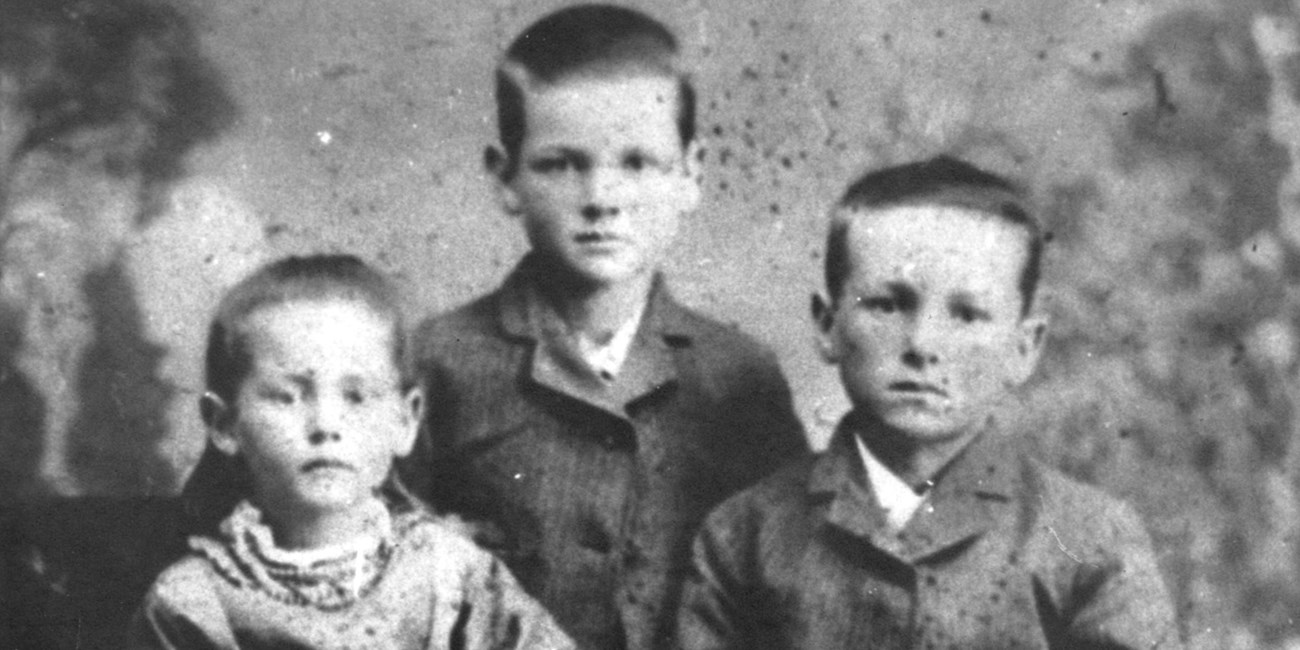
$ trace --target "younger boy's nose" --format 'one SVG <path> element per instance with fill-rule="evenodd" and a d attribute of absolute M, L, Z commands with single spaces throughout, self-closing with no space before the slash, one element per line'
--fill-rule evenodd
<path fill-rule="evenodd" d="M 938 334 L 935 330 L 938 324 L 937 319 L 923 315 L 917 315 L 912 321 L 905 337 L 902 358 L 903 363 L 910 368 L 921 369 L 936 364 L 940 361 L 937 348 L 936 341 Z"/>
<path fill-rule="evenodd" d="M 620 211 L 618 206 L 592 202 L 590 202 L 582 207 L 581 212 L 583 218 L 589 221 L 596 221 L 604 218 L 618 215 Z"/>

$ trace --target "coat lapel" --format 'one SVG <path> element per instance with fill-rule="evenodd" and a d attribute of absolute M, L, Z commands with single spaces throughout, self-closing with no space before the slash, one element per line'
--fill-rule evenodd
<path fill-rule="evenodd" d="M 612 382 L 604 382 L 578 361 L 556 351 L 547 349 L 537 317 L 530 305 L 531 284 L 536 280 L 534 265 L 526 257 L 506 280 L 500 295 L 500 326 L 508 336 L 530 346 L 528 361 L 528 377 L 538 385 L 600 409 L 616 417 L 626 419 L 628 405 L 675 384 L 677 371 L 674 349 L 681 340 L 689 341 L 689 334 L 681 331 L 681 309 L 671 297 L 661 278 L 657 276 L 653 285 L 648 305 L 618 377 Z"/>
<path fill-rule="evenodd" d="M 1007 506 L 1015 493 L 1018 454 L 994 426 L 985 431 L 940 474 L 933 492 L 900 533 L 890 531 L 853 444 L 852 433 L 842 424 L 830 448 L 815 466 L 809 491 L 833 494 L 826 516 L 826 522 L 868 542 L 887 554 L 909 565 L 957 548 L 997 526 L 1010 510 Z"/>

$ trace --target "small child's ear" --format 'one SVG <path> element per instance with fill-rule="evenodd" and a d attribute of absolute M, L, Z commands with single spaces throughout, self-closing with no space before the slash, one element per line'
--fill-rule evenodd
<path fill-rule="evenodd" d="M 398 457 L 403 457 L 411 453 L 425 414 L 425 397 L 423 389 L 418 386 L 407 391 L 403 397 L 404 407 L 404 420 L 401 428 L 393 442 L 393 456 Z"/>
<path fill-rule="evenodd" d="M 232 456 L 238 453 L 239 443 L 232 429 L 233 415 L 233 408 L 229 405 L 218 395 L 210 391 L 206 391 L 199 399 L 199 409 L 209 437 L 215 447 L 226 455 Z"/>

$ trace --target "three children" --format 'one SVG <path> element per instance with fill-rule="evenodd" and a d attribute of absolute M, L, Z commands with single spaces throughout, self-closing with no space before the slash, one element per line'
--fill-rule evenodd
<path fill-rule="evenodd" d="M 604 5 L 580 5 L 555 12 L 526 29 L 510 46 L 496 74 L 500 145 L 485 156 L 506 212 L 518 219 L 532 248 L 497 291 L 422 324 L 417 335 L 419 371 L 429 390 L 429 407 L 417 452 L 402 464 L 404 481 L 435 507 L 492 523 L 496 535 L 483 538 L 581 646 L 592 648 L 658 648 L 668 644 L 693 532 L 712 506 L 807 448 L 786 384 L 772 354 L 743 334 L 685 308 L 673 298 L 657 268 L 668 253 L 681 218 L 695 207 L 699 197 L 694 91 L 680 64 L 676 39 L 662 24 L 634 10 Z"/>
<path fill-rule="evenodd" d="M 1039 226 L 1011 183 L 954 159 L 942 157 L 870 173 L 852 185 L 833 212 L 826 261 L 827 295 L 814 303 L 821 355 L 837 367 L 854 409 L 842 420 L 827 452 L 787 467 L 731 499 L 710 516 L 696 542 L 694 566 L 679 619 L 680 645 L 690 650 L 730 648 L 1180 648 L 1173 612 L 1142 525 L 1127 505 L 1025 457 L 1014 433 L 1000 426 L 994 414 L 1002 398 L 1029 377 L 1044 342 L 1046 322 L 1033 308 L 1042 248 Z"/>
<path fill-rule="evenodd" d="M 399 303 L 387 279 L 349 255 L 287 258 L 263 268 L 234 287 L 221 302 L 210 331 L 207 353 L 207 390 L 200 405 L 211 443 L 197 485 L 188 487 L 191 498 L 235 504 L 216 530 L 191 538 L 192 554 L 166 570 L 156 581 L 137 619 L 131 644 L 141 648 L 564 648 L 572 645 L 544 611 L 516 585 L 509 571 L 456 527 L 433 518 L 403 492 L 392 473 L 393 458 L 410 450 L 423 409 L 423 395 L 411 380 Z"/>
<path fill-rule="evenodd" d="M 993 414 L 1004 396 L 1029 377 L 1044 342 L 1046 323 L 1034 308 L 1042 245 L 1037 223 L 1012 183 L 950 158 L 875 171 L 852 185 L 834 212 L 826 259 L 827 295 L 814 301 L 820 351 L 838 370 L 853 404 L 827 452 L 766 475 L 807 449 L 774 356 L 753 341 L 676 303 L 659 271 L 680 221 L 700 199 L 693 93 L 671 32 L 639 11 L 584 4 L 543 17 L 513 41 L 496 73 L 500 145 L 485 156 L 506 212 L 518 219 L 532 248 L 497 291 L 420 325 L 415 340 L 416 375 L 428 399 L 406 377 L 400 319 L 383 278 L 351 258 L 292 259 L 267 267 L 235 288 L 223 301 L 211 334 L 204 413 L 212 444 L 186 491 L 222 522 L 156 584 L 138 622 L 139 640 L 152 647 L 369 647 L 561 647 L 616 648 L 692 648 L 985 647 L 1178 647 L 1172 611 L 1141 524 L 1126 505 L 1028 459 Z M 405 483 L 436 508 L 485 523 L 480 539 L 506 566 L 415 505 L 389 467 L 415 445 L 399 466 Z"/>

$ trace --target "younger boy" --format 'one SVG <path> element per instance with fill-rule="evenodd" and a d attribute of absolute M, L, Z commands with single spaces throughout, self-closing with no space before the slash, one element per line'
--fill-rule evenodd
<path fill-rule="evenodd" d="M 669 641 L 693 531 L 711 507 L 806 448 L 786 385 L 772 355 L 750 338 L 678 305 L 657 272 L 683 216 L 699 201 L 693 89 L 680 68 L 676 40 L 662 24 L 636 11 L 600 4 L 561 9 L 527 28 L 511 45 L 497 71 L 497 95 L 501 148 L 489 148 L 486 158 L 506 212 L 520 221 L 532 249 L 496 292 L 423 324 L 418 334 L 420 369 L 431 395 L 425 435 L 403 477 L 435 506 L 493 523 L 500 534 L 487 542 L 504 557 L 524 585 L 585 648 L 659 648 Z"/>
<path fill-rule="evenodd" d="M 1023 456 L 1014 433 L 1000 426 L 992 414 L 1000 401 L 1030 376 L 1043 344 L 1046 322 L 1033 308 L 1042 247 L 1039 226 L 1010 182 L 949 157 L 870 173 L 851 186 L 832 215 L 826 262 L 827 297 L 813 300 L 821 355 L 838 368 L 852 405 L 825 454 L 789 466 L 723 504 L 709 517 L 695 544 L 695 571 L 687 583 L 679 624 L 680 643 L 689 650 L 729 648 L 1169 648 L 1181 645 L 1169 601 L 1142 525 L 1127 505 Z"/>
<path fill-rule="evenodd" d="M 225 520 L 190 541 L 194 553 L 167 569 L 155 583 L 137 619 L 131 648 L 530 648 L 573 647 L 549 616 L 521 590 L 499 562 L 446 522 L 433 519 L 406 496 L 391 474 L 393 458 L 410 450 L 422 411 L 422 393 L 411 385 L 397 295 L 383 276 L 349 255 L 284 259 L 265 267 L 237 285 L 223 299 L 211 329 L 207 354 L 207 391 L 200 402 L 211 445 L 185 492 L 191 505 L 219 507 Z"/>

